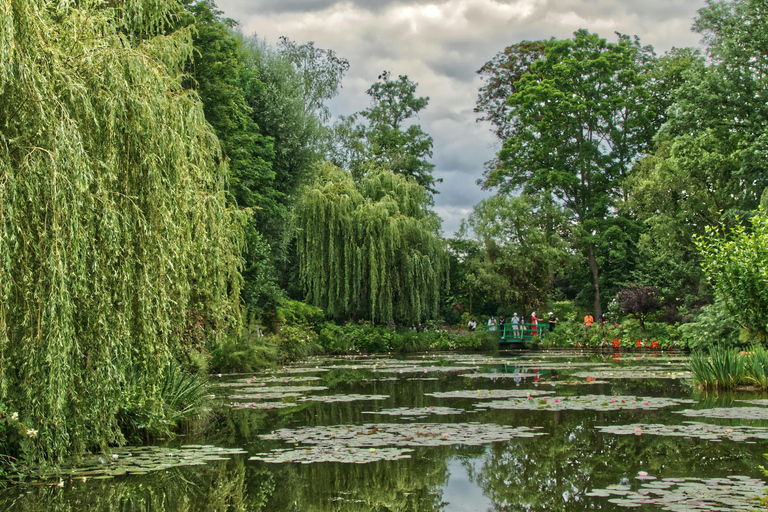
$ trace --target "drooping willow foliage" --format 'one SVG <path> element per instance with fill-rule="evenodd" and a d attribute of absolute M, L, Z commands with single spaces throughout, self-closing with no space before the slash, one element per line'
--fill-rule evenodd
<path fill-rule="evenodd" d="M 372 173 L 357 184 L 350 174 L 329 164 L 324 164 L 318 181 L 304 190 L 297 213 L 298 238 L 297 245 L 301 280 L 307 294 L 307 301 L 323 309 L 334 318 L 361 318 L 373 321 L 418 321 L 434 316 L 437 312 L 440 292 L 447 280 L 448 259 L 443 243 L 438 236 L 439 220 L 429 208 L 430 200 L 425 189 L 413 181 L 387 171 Z"/>
<path fill-rule="evenodd" d="M 220 330 L 238 321 L 240 219 L 225 206 L 226 167 L 217 164 L 218 141 L 207 124 L 196 94 L 182 89 L 182 64 L 190 58 L 192 49 L 189 30 L 172 31 L 174 15 L 181 8 L 176 0 L 0 0 L 0 399 L 31 432 L 22 443 L 22 450 L 32 459 L 54 461 L 121 440 L 114 417 L 124 398 L 126 369 L 139 367 L 147 379 L 146 402 L 156 399 L 158 376 L 173 353 L 188 311 L 204 312 L 212 329 Z"/>

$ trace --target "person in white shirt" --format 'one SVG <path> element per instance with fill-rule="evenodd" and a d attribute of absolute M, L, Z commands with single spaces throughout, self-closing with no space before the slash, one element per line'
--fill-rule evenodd
<path fill-rule="evenodd" d="M 522 333 L 521 331 L 520 333 L 520 326 L 519 328 L 520 319 L 517 314 L 518 313 L 514 313 L 512 318 L 511 320 L 513 332 L 513 337 L 517 338 L 521 337 Z"/>

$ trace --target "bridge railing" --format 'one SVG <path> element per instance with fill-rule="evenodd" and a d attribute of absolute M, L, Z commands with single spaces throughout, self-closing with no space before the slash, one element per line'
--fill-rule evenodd
<path fill-rule="evenodd" d="M 502 325 L 487 325 L 483 326 L 488 332 L 499 334 L 499 341 L 503 343 L 514 342 L 530 342 L 535 336 L 540 336 L 547 327 L 547 324 L 537 323 L 539 324 L 525 323 L 514 324 L 507 322 Z"/>

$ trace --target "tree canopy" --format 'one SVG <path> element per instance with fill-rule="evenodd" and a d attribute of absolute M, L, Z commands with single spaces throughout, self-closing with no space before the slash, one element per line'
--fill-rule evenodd
<path fill-rule="evenodd" d="M 421 186 L 389 171 L 371 173 L 357 183 L 350 173 L 329 164 L 324 164 L 319 179 L 303 191 L 297 213 L 297 246 L 301 279 L 309 302 L 325 310 L 327 314 L 337 319 L 358 318 L 379 322 L 396 321 L 419 321 L 436 316 L 440 294 L 447 277 L 447 258 L 443 243 L 438 236 L 439 220 L 429 208 L 429 195 Z"/>
<path fill-rule="evenodd" d="M 237 325 L 240 281 L 238 270 L 241 220 L 226 204 L 227 168 L 221 160 L 218 141 L 206 120 L 198 95 L 183 88 L 183 67 L 192 58 L 191 29 L 172 30 L 171 23 L 182 7 L 174 0 L 103 2 L 86 0 L 78 2 L 11 2 L 0 25 L 0 315 L 0 393 L 5 404 L 11 404 L 31 433 L 21 445 L 30 458 L 53 460 L 121 441 L 116 421 L 130 367 L 137 367 L 152 383 L 177 348 L 187 310 L 202 311 L 213 329 Z M 157 388 L 148 386 L 148 401 Z"/>

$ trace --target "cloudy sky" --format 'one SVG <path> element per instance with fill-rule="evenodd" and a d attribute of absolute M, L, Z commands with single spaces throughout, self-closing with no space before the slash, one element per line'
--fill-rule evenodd
<path fill-rule="evenodd" d="M 443 219 L 444 234 L 451 236 L 476 203 L 488 195 L 474 183 L 482 175 L 483 163 L 492 157 L 497 148 L 488 124 L 476 122 L 477 115 L 473 111 L 480 82 L 476 71 L 499 51 L 520 41 L 570 37 L 576 29 L 584 28 L 615 41 L 614 31 L 639 36 L 643 44 L 651 44 L 659 54 L 673 47 L 699 46 L 699 36 L 690 31 L 691 22 L 706 0 L 276 0 L 216 0 L 216 4 L 229 17 L 238 21 L 243 32 L 248 35 L 255 34 L 273 44 L 283 35 L 300 43 L 314 41 L 317 47 L 331 49 L 349 60 L 351 66 L 339 95 L 331 104 L 333 115 L 348 115 L 369 106 L 369 98 L 364 92 L 384 69 L 395 75 L 406 75 L 419 84 L 417 94 L 431 98 L 418 121 L 424 130 L 434 138 L 435 175 L 444 180 L 436 197 L 436 209 Z"/>

